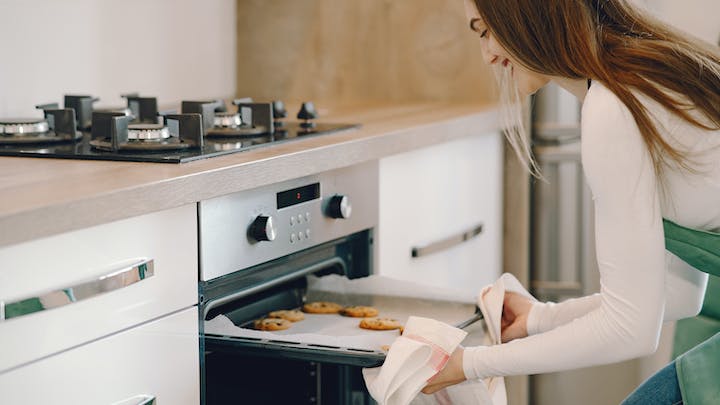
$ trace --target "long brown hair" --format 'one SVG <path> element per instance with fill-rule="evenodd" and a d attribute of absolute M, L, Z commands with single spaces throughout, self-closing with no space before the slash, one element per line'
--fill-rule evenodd
<path fill-rule="evenodd" d="M 649 97 L 671 112 L 695 126 L 709 130 L 720 130 L 720 48 L 691 38 L 644 14 L 624 0 L 474 0 L 478 10 L 489 29 L 503 47 L 528 69 L 545 75 L 579 79 L 586 78 L 600 81 L 627 106 L 637 123 L 654 163 L 656 172 L 662 174 L 662 164 L 669 158 L 684 168 L 691 170 L 684 155 L 666 142 L 659 134 L 657 127 L 645 108 L 633 92 L 638 92 Z M 699 116 L 690 110 L 700 112 Z"/>

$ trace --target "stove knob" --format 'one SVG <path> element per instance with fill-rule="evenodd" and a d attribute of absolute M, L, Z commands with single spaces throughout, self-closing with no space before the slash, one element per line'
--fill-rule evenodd
<path fill-rule="evenodd" d="M 300 110 L 297 115 L 297 119 L 306 120 L 316 119 L 318 115 L 313 102 L 303 102 Z"/>
<path fill-rule="evenodd" d="M 350 202 L 349 197 L 342 195 L 335 195 L 329 200 L 327 208 L 327 215 L 332 218 L 342 219 L 346 219 L 350 217 L 352 212 L 352 207 Z"/>
<path fill-rule="evenodd" d="M 256 241 L 273 241 L 276 236 L 276 230 L 274 226 L 274 222 L 272 216 L 259 215 L 261 216 L 256 217 L 249 229 L 249 236 Z"/>
<path fill-rule="evenodd" d="M 287 117 L 287 112 L 285 106 L 283 102 L 278 100 L 274 100 L 276 101 L 272 101 L 272 105 L 273 117 L 276 119 L 284 118 Z"/>
<path fill-rule="evenodd" d="M 301 120 L 300 127 L 303 132 L 312 132 L 316 125 L 312 120 L 317 118 L 318 116 L 317 112 L 313 103 L 311 102 L 303 102 L 300 110 L 297 115 L 297 118 Z"/>

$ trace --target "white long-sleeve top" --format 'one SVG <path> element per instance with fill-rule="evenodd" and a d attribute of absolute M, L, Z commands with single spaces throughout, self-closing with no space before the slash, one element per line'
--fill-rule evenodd
<path fill-rule="evenodd" d="M 463 366 L 467 378 L 545 373 L 616 362 L 649 354 L 656 350 L 662 322 L 696 315 L 700 310 L 707 281 L 707 275 L 691 267 L 664 249 L 663 217 L 688 227 L 716 231 L 720 230 L 720 131 L 708 131 L 693 126 L 670 113 L 652 100 L 641 96 L 640 100 L 658 124 L 658 129 L 665 140 L 682 151 L 688 153 L 696 173 L 690 173 L 670 164 L 664 168 L 664 188 L 657 179 L 649 153 L 631 113 L 618 97 L 599 82 L 593 82 L 583 103 L 581 119 L 583 169 L 594 198 L 596 250 L 601 282 L 601 293 L 559 303 L 535 303 L 529 315 L 528 330 L 530 336 L 499 345 L 465 348 Z"/>

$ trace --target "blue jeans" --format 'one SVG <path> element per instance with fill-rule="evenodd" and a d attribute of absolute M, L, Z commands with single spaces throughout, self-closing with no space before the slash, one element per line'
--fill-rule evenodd
<path fill-rule="evenodd" d="M 647 404 L 672 405 L 683 404 L 676 371 L 675 362 L 673 361 L 662 369 L 650 377 L 637 388 L 623 401 L 621 405 L 642 405 Z"/>

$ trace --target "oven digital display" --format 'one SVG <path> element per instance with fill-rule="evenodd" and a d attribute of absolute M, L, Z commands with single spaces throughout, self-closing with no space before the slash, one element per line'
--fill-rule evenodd
<path fill-rule="evenodd" d="M 320 183 L 315 183 L 309 185 L 277 193 L 277 208 L 280 209 L 315 199 L 320 198 Z"/>

